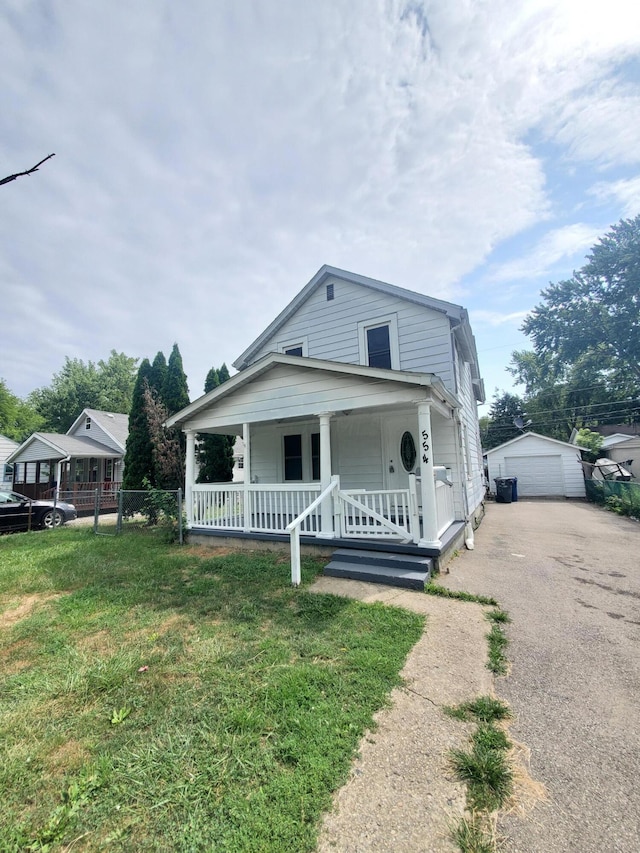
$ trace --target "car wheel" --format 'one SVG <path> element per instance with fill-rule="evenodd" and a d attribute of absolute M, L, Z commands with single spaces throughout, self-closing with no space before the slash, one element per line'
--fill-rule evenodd
<path fill-rule="evenodd" d="M 52 509 L 47 511 L 42 518 L 41 526 L 46 529 L 52 529 L 61 526 L 64 522 L 64 515 L 58 510 Z"/>

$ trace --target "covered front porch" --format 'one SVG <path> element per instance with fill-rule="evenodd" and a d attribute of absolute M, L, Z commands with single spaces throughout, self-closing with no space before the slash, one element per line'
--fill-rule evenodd
<path fill-rule="evenodd" d="M 188 528 L 195 534 L 277 537 L 290 536 L 294 552 L 300 537 L 329 546 L 333 542 L 384 543 L 439 553 L 448 528 L 465 519 L 465 475 L 459 403 L 435 376 L 290 356 L 270 355 L 166 421 L 168 427 L 180 425 L 187 437 L 185 500 Z M 197 484 L 196 449 L 198 433 L 236 434 L 244 440 L 244 483 Z"/>

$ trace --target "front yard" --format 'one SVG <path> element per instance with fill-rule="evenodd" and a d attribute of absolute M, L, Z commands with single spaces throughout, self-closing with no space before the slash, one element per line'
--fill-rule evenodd
<path fill-rule="evenodd" d="M 307 851 L 314 850 L 319 819 L 331 803 L 332 792 L 345 780 L 359 740 L 398 679 L 406 655 L 423 630 L 423 617 L 397 609 L 291 589 L 287 556 L 225 554 L 164 544 L 148 533 L 103 539 L 82 528 L 45 533 L 19 534 L 0 538 L 0 797 L 0 851 L 48 850 Z M 309 558 L 303 562 L 303 584 L 311 582 L 322 566 Z"/>

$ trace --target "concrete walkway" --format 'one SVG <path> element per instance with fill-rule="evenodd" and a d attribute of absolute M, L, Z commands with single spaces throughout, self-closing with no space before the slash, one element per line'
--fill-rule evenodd
<path fill-rule="evenodd" d="M 465 789 L 452 778 L 446 754 L 453 747 L 466 747 L 473 727 L 445 716 L 441 707 L 469 700 L 491 691 L 492 677 L 486 668 L 487 646 L 485 636 L 489 627 L 481 606 L 368 583 L 323 577 L 310 590 L 341 595 L 369 602 L 382 602 L 425 614 L 427 618 L 425 632 L 410 654 L 402 673 L 406 686 L 391 693 L 391 706 L 376 715 L 377 729 L 364 738 L 349 781 L 337 794 L 334 809 L 325 819 L 318 849 L 322 853 L 369 853 L 374 850 L 383 853 L 452 853 L 459 849 L 451 842 L 450 829 L 465 810 Z"/>
<path fill-rule="evenodd" d="M 450 588 L 495 596 L 511 615 L 509 656 L 513 664 L 509 676 L 495 681 L 496 694 L 508 701 L 516 715 L 510 734 L 531 749 L 530 773 L 547 788 L 547 800 L 537 804 L 526 818 L 512 815 L 500 820 L 499 829 L 505 840 L 503 849 L 512 853 L 636 853 L 640 846 L 640 524 L 590 504 L 564 501 L 522 501 L 512 504 L 489 504 L 485 519 L 476 534 L 476 550 L 459 554 L 439 581 Z"/>

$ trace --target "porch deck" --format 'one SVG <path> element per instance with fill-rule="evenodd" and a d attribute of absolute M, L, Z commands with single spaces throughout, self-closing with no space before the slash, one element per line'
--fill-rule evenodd
<path fill-rule="evenodd" d="M 434 562 L 434 570 L 439 571 L 456 548 L 460 547 L 464 541 L 465 525 L 464 521 L 453 521 L 442 535 L 440 547 L 420 547 L 414 544 L 396 541 L 367 539 L 366 543 L 352 538 L 341 538 L 323 539 L 313 535 L 301 535 L 300 539 L 301 549 L 306 553 L 330 557 L 336 549 L 344 549 L 361 550 L 365 547 L 368 551 L 398 555 L 409 555 L 432 558 Z M 288 552 L 290 547 L 290 535 L 285 533 L 270 533 L 230 531 L 193 527 L 187 531 L 188 540 L 193 544 L 198 544 L 207 547 L 231 547 L 249 550 L 274 550 Z"/>

